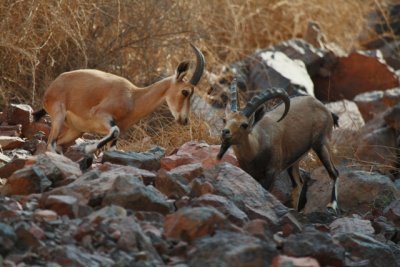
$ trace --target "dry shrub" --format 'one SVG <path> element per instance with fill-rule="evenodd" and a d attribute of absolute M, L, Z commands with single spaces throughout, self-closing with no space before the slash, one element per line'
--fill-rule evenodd
<path fill-rule="evenodd" d="M 366 13 L 383 1 L 363 0 L 348 1 L 344 0 L 331 1 L 325 0 L 246 0 L 194 0 L 190 1 L 156 0 L 71 0 L 67 1 L 51 0 L 2 0 L 0 4 L 0 33 L 0 109 L 10 102 L 27 103 L 38 108 L 45 89 L 51 80 L 64 71 L 82 68 L 96 68 L 123 76 L 140 86 L 148 84 L 167 74 L 171 74 L 179 60 L 194 58 L 187 41 L 192 41 L 201 47 L 206 56 L 208 69 L 221 64 L 228 64 L 260 48 L 294 37 L 301 37 L 305 31 L 310 20 L 318 22 L 328 40 L 336 43 L 347 51 L 357 46 L 358 35 L 363 27 Z M 186 127 L 181 127 L 169 122 L 169 118 L 155 114 L 133 127 L 125 144 L 136 143 L 135 149 L 146 149 L 144 140 L 170 148 L 192 139 L 209 139 L 205 123 L 197 119 L 196 124 Z"/>
<path fill-rule="evenodd" d="M 121 141 L 118 146 L 122 149 L 128 151 L 144 151 L 149 149 L 156 145 L 166 148 L 166 153 L 168 154 L 178 147 L 184 142 L 190 140 L 202 140 L 210 144 L 216 144 L 219 142 L 219 138 L 206 134 L 208 131 L 208 126 L 202 119 L 193 114 L 190 117 L 190 123 L 185 126 L 180 125 L 173 121 L 173 117 L 170 115 L 166 106 L 161 106 L 159 110 L 132 127 L 131 129 Z"/>

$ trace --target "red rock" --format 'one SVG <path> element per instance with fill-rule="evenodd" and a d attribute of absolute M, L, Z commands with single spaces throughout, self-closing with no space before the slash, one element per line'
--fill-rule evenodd
<path fill-rule="evenodd" d="M 13 160 L 1 167 L 0 168 L 0 177 L 4 178 L 8 178 L 10 176 L 17 170 L 21 169 L 25 166 L 26 160 L 27 159 L 17 158 L 13 159 Z"/>
<path fill-rule="evenodd" d="M 168 170 L 170 170 L 182 165 L 183 165 L 201 162 L 203 168 L 208 169 L 212 167 L 221 162 L 229 162 L 232 164 L 237 166 L 238 164 L 233 152 L 230 148 L 221 161 L 216 160 L 216 156 L 219 151 L 219 145 L 208 145 L 203 141 L 199 142 L 191 141 L 184 144 L 177 150 L 175 154 L 165 157 L 161 159 L 161 168 Z"/>
<path fill-rule="evenodd" d="M 198 197 L 205 194 L 212 194 L 215 192 L 215 188 L 214 187 L 211 183 L 206 181 L 202 181 L 198 179 L 195 179 L 191 184 L 191 189 L 190 196 L 194 197 Z"/>
<path fill-rule="evenodd" d="M 155 180 L 155 187 L 161 192 L 169 198 L 178 199 L 189 194 L 189 190 L 188 184 L 185 178 L 184 178 L 178 174 L 171 174 L 170 172 L 166 172 L 163 168 L 158 173 L 158 174 Z"/>
<path fill-rule="evenodd" d="M 387 65 L 379 61 L 377 58 L 355 52 L 345 57 L 338 57 L 336 63 L 332 66 L 330 75 L 327 77 L 317 76 L 313 77 L 314 87 L 316 88 L 315 93 L 317 98 L 323 101 L 334 101 L 344 99 L 352 99 L 357 95 L 361 93 L 377 90 L 384 90 L 394 88 L 399 86 L 399 81 L 396 75 L 389 69 Z"/>
<path fill-rule="evenodd" d="M 49 209 L 55 211 L 59 215 L 66 215 L 71 218 L 75 218 L 78 217 L 79 206 L 79 202 L 77 198 L 73 196 L 63 195 L 52 195 L 48 196 L 44 204 L 44 208 Z"/>
<path fill-rule="evenodd" d="M 41 122 L 33 122 L 31 123 L 25 127 L 23 134 L 23 136 L 29 139 L 31 139 L 35 137 L 38 133 L 43 134 L 44 141 L 45 140 L 47 140 L 47 138 L 49 135 L 51 127 L 49 124 Z"/>
<path fill-rule="evenodd" d="M 4 187 L 0 188 L 0 194 L 5 196 L 18 195 L 26 195 L 35 193 L 39 193 L 43 192 L 50 187 L 52 183 L 48 178 L 35 168 L 31 167 L 26 167 L 15 172 L 8 178 L 7 182 Z"/>
<path fill-rule="evenodd" d="M 24 140 L 18 137 L 8 136 L 0 136 L 0 147 L 4 150 L 11 150 L 17 148 L 21 148 L 25 142 Z"/>
<path fill-rule="evenodd" d="M 38 169 L 51 180 L 55 184 L 59 183 L 63 183 L 67 179 L 75 179 L 83 174 L 81 170 L 80 171 L 79 165 L 68 158 L 62 155 L 57 154 L 52 152 L 47 152 L 34 157 L 33 156 L 31 162 L 27 161 L 26 165 L 28 166 L 31 165 Z"/>
<path fill-rule="evenodd" d="M 183 177 L 189 182 L 190 182 L 195 178 L 201 175 L 202 174 L 204 169 L 203 168 L 201 163 L 195 163 L 191 164 L 181 165 L 175 168 L 171 169 L 168 173 L 172 175 L 179 175 Z"/>
<path fill-rule="evenodd" d="M 6 117 L 7 121 L 10 125 L 14 125 L 18 124 L 27 125 L 33 121 L 33 117 L 32 114 L 33 110 L 30 105 L 22 104 L 10 104 L 6 109 Z"/>
<path fill-rule="evenodd" d="M 172 214 L 167 215 L 165 219 L 164 226 L 164 235 L 168 238 L 179 240 L 189 241 L 189 242 L 201 237 L 208 235 L 212 235 L 219 226 L 220 225 L 226 223 L 226 217 L 221 213 L 214 208 L 208 207 L 197 207 L 195 208 L 184 208 Z"/>

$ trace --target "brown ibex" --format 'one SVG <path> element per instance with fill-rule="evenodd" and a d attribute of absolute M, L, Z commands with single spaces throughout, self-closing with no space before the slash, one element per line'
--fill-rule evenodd
<path fill-rule="evenodd" d="M 67 146 L 71 144 L 85 132 L 96 133 L 106 136 L 96 143 L 85 146 L 85 152 L 89 154 L 109 143 L 114 147 L 121 131 L 125 131 L 132 125 L 155 110 L 161 104 L 166 101 L 170 110 L 176 121 L 182 124 L 187 124 L 190 110 L 190 100 L 194 91 L 194 87 L 199 81 L 203 73 L 205 62 L 204 57 L 200 50 L 191 44 L 197 59 L 196 67 L 192 77 L 189 82 L 183 80 L 190 66 L 188 61 L 181 62 L 177 67 L 174 75 L 165 78 L 147 87 L 138 88 L 126 79 L 109 73 L 91 69 L 84 69 L 67 72 L 60 75 L 52 82 L 45 93 L 43 104 L 44 108 L 34 113 L 36 121 L 47 113 L 51 116 L 52 125 L 48 139 L 48 149 L 54 152 L 58 150 L 58 146 Z"/>
<path fill-rule="evenodd" d="M 232 146 L 241 168 L 247 172 L 258 181 L 264 188 L 269 189 L 274 179 L 282 172 L 287 170 L 293 184 L 295 192 L 299 193 L 299 198 L 295 201 L 297 210 L 304 208 L 306 188 L 300 175 L 299 161 L 312 149 L 315 151 L 334 183 L 331 195 L 331 202 L 326 206 L 337 212 L 338 206 L 337 201 L 338 173 L 331 159 L 329 141 L 333 126 L 337 126 L 338 117 L 332 113 L 319 101 L 311 96 L 301 96 L 290 98 L 284 90 L 273 88 L 262 92 L 251 99 L 244 108 L 240 110 L 237 99 L 237 87 L 234 80 L 230 87 L 231 95 L 231 112 L 227 115 L 221 137 L 222 141 L 221 148 L 217 156 L 220 160 L 228 148 Z M 274 98 L 281 98 L 285 103 L 266 113 L 259 108 L 263 103 Z"/>

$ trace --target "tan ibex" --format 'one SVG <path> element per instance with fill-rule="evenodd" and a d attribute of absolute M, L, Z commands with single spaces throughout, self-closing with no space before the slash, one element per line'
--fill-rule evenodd
<path fill-rule="evenodd" d="M 231 145 L 239 162 L 240 167 L 262 184 L 264 188 L 269 189 L 274 179 L 282 172 L 287 170 L 291 178 L 294 187 L 294 192 L 299 194 L 299 198 L 294 201 L 297 209 L 301 210 L 305 204 L 306 188 L 300 175 L 299 161 L 313 148 L 334 182 L 330 202 L 327 207 L 337 212 L 338 206 L 337 201 L 338 173 L 331 159 L 329 141 L 333 126 L 337 126 L 338 117 L 332 113 L 318 100 L 310 96 L 298 96 L 290 99 L 284 90 L 273 88 L 262 92 L 251 99 L 241 111 L 238 104 L 236 83 L 234 80 L 230 87 L 231 95 L 231 112 L 227 115 L 221 137 L 222 141 L 221 148 L 217 156 L 220 160 Z M 274 98 L 281 98 L 285 103 L 266 113 L 259 108 L 263 103 Z"/>
<path fill-rule="evenodd" d="M 121 131 L 125 131 L 132 125 L 155 110 L 165 100 L 176 121 L 182 124 L 187 124 L 190 110 L 190 100 L 194 91 L 194 87 L 199 81 L 203 73 L 205 62 L 204 57 L 200 50 L 191 44 L 197 59 L 196 67 L 192 77 L 189 82 L 183 80 L 189 69 L 189 61 L 182 62 L 177 66 L 175 74 L 165 78 L 147 87 L 138 88 L 126 79 L 115 75 L 97 70 L 89 69 L 78 70 L 62 73 L 52 82 L 45 93 L 43 104 L 44 108 L 34 113 L 36 121 L 47 113 L 51 116 L 52 125 L 48 139 L 48 149 L 54 152 L 58 150 L 59 146 L 67 146 L 71 144 L 85 132 L 95 133 L 105 135 L 101 140 L 85 147 L 85 152 L 91 154 L 108 143 L 114 148 Z"/>

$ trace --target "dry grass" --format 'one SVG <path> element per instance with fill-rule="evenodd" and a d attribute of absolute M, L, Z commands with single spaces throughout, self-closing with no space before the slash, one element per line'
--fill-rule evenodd
<path fill-rule="evenodd" d="M 0 63 L 0 109 L 10 102 L 27 103 L 38 109 L 45 89 L 51 80 L 64 71 L 82 68 L 96 68 L 124 76 L 139 86 L 146 85 L 164 75 L 172 72 L 179 60 L 194 57 L 187 44 L 191 40 L 202 48 L 205 53 L 207 61 L 207 69 L 239 59 L 258 48 L 262 48 L 293 37 L 300 37 L 305 33 L 309 20 L 318 22 L 328 41 L 334 42 L 347 51 L 358 47 L 358 37 L 365 23 L 364 19 L 367 12 L 378 5 L 381 6 L 388 1 L 364 0 L 339 0 L 335 1 L 321 0 L 252 0 L 248 1 L 236 0 L 194 0 L 190 1 L 128 0 L 110 0 L 106 1 L 86 0 L 61 1 L 57 0 L 3 0 L 0 4 Z M 182 127 L 168 121 L 162 111 L 150 117 L 133 127 L 122 145 L 131 150 L 144 150 L 153 144 L 157 144 L 170 150 L 191 139 L 201 139 L 211 142 L 204 123 L 196 118 L 192 119 L 192 126 Z"/>

